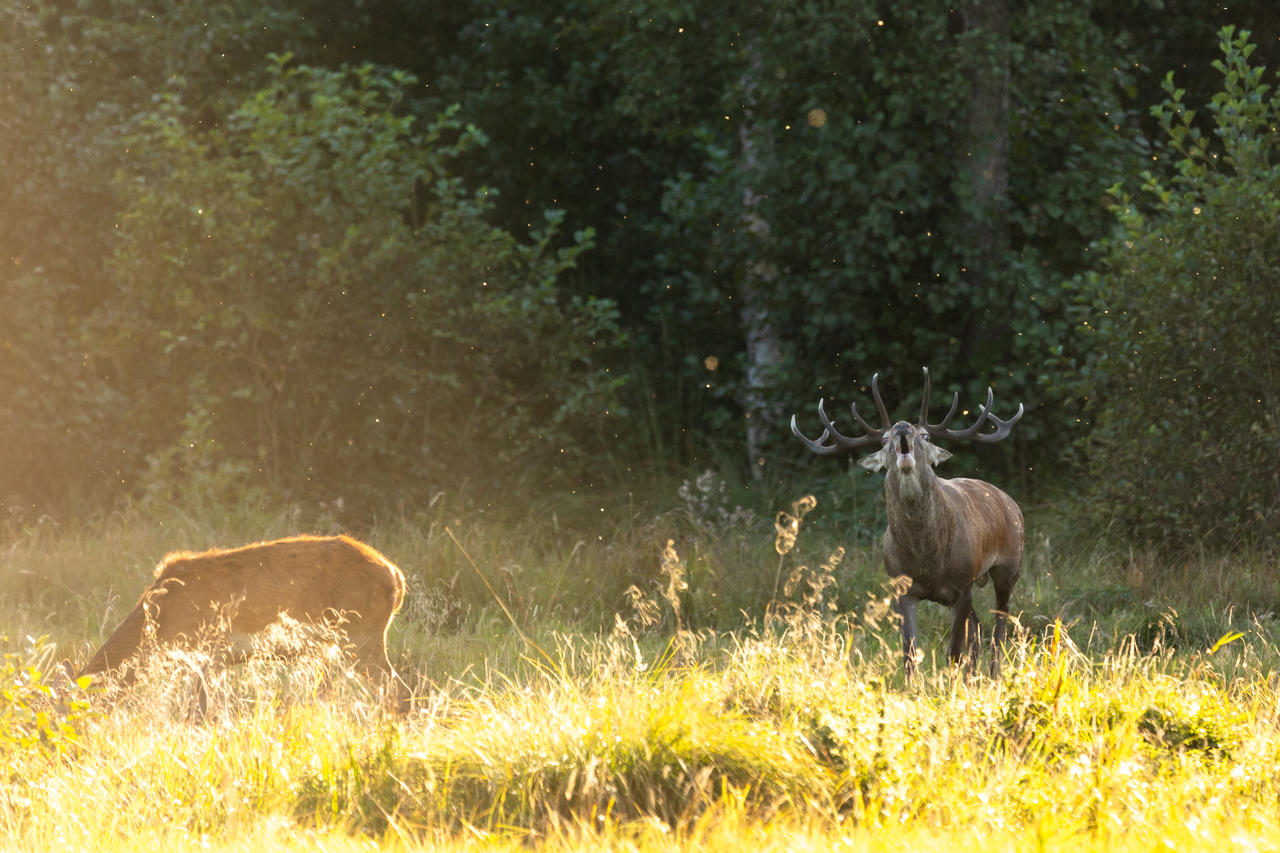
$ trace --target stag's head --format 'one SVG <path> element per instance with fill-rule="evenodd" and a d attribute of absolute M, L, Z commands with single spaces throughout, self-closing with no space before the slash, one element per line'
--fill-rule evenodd
<path fill-rule="evenodd" d="M 906 421 L 899 421 L 883 433 L 881 449 L 859 460 L 860 465 L 869 470 L 895 470 L 906 477 L 914 474 L 919 463 L 930 469 L 950 457 L 951 453 L 933 443 L 927 430 L 920 426 L 913 425 Z"/>
<path fill-rule="evenodd" d="M 859 436 L 842 435 L 825 412 L 822 400 L 817 407 L 824 428 L 822 435 L 816 441 L 807 437 L 799 430 L 794 414 L 791 420 L 791 430 L 813 452 L 822 455 L 836 455 L 861 447 L 879 445 L 879 449 L 859 461 L 868 470 L 885 470 L 909 478 L 927 476 L 933 467 L 951 456 L 949 452 L 933 443 L 933 439 L 965 440 L 992 442 L 1004 439 L 1024 412 L 1020 403 L 1016 414 L 1008 420 L 1000 420 L 990 413 L 994 392 L 989 388 L 985 405 L 979 405 L 980 416 L 966 429 L 952 429 L 948 426 L 958 411 L 959 394 L 955 394 L 948 413 L 939 423 L 931 424 L 928 419 L 931 385 L 928 369 L 924 367 L 924 390 L 919 421 L 916 425 L 903 420 L 892 424 L 878 390 L 878 374 L 874 375 L 871 383 L 872 393 L 883 426 L 874 428 L 857 413 L 856 404 L 851 404 L 851 414 L 864 433 Z M 994 430 L 982 431 L 988 424 L 995 426 Z"/>

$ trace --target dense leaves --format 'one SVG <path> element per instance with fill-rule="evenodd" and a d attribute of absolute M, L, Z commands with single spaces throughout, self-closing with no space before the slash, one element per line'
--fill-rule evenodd
<path fill-rule="evenodd" d="M 876 371 L 895 380 L 895 404 L 905 411 L 918 404 L 921 364 L 975 402 L 992 383 L 1003 398 L 1024 400 L 1033 413 L 1017 436 L 1027 452 L 1005 455 L 1008 466 L 1051 463 L 1078 423 L 1044 387 L 1044 361 L 1067 332 L 1060 282 L 1089 262 L 1081 250 L 1112 225 L 1100 197 L 1139 162 L 1140 146 L 1122 132 L 1135 73 L 1129 29 L 1098 25 L 1088 4 L 1043 2 L 1010 11 L 1005 40 L 973 23 L 977 16 L 946 3 L 899 4 L 890 12 L 864 0 L 817 4 L 763 3 L 728 16 L 700 2 L 619 8 L 597 0 L 569 4 L 476 3 L 477 23 L 462 30 L 461 70 L 441 83 L 496 139 L 476 163 L 508 199 L 565 201 L 570 220 L 597 226 L 603 251 L 582 258 L 583 285 L 617 300 L 633 354 L 633 409 L 655 409 L 648 453 L 676 447 L 685 458 L 710 454 L 745 462 L 743 416 L 770 420 L 769 461 L 789 463 L 804 455 L 785 428 L 786 415 L 822 394 L 844 397 Z M 989 117 L 1009 133 L 1008 190 L 992 204 L 978 197 L 968 166 L 985 139 L 975 121 L 975 78 L 990 67 L 1009 68 L 1007 109 Z M 751 343 L 767 338 L 764 364 Z"/>
<path fill-rule="evenodd" d="M 0 727 L 0 756 L 10 768 L 20 764 L 22 758 L 38 753 L 53 754 L 75 753 L 81 745 L 81 732 L 91 713 L 85 692 L 89 678 L 73 682 L 68 674 L 61 672 L 52 660 L 53 646 L 43 638 L 35 640 L 27 638 L 26 648 L 14 652 L 8 637 L 0 636 Z M 15 776 L 6 777 L 7 784 L 20 780 Z"/>
<path fill-rule="evenodd" d="M 1090 345 L 1098 350 L 1093 392 L 1098 421 L 1090 442 L 1090 466 L 1105 518 L 1114 517 L 1143 542 L 1161 547 L 1276 543 L 1280 490 L 1280 271 L 1275 251 L 1280 242 L 1280 154 L 1274 128 L 1280 120 L 1280 95 L 1253 63 L 1248 32 L 1222 31 L 1221 90 L 1203 107 L 1212 119 L 1212 133 L 1202 132 L 1171 73 L 1166 82 L 1167 100 L 1153 110 L 1168 136 L 1173 168 L 1145 174 L 1140 197 L 1116 188 L 1117 208 L 1125 233 L 1108 243 L 1106 268 L 1088 279 Z"/>
<path fill-rule="evenodd" d="M 466 148 L 484 143 L 483 135 L 446 112 L 424 128 L 397 109 L 413 78 L 364 66 L 342 73 L 295 66 L 279 56 L 266 87 L 251 94 L 214 131 L 200 132 L 176 97 L 147 118 L 135 141 L 136 161 L 118 180 L 125 203 L 110 271 L 118 289 L 104 348 L 114 356 L 113 382 L 130 401 L 131 425 L 151 451 L 151 487 L 167 489 L 191 476 L 236 480 L 261 474 L 269 484 L 289 483 L 301 495 L 425 498 L 501 461 L 530 464 L 581 446 L 575 424 L 606 411 L 612 382 L 592 364 L 593 349 L 613 343 L 614 309 L 602 299 L 561 300 L 555 280 L 592 241 L 584 231 L 567 247 L 552 247 L 559 218 L 553 211 L 526 244 L 485 222 L 491 191 L 466 187 L 450 166 Z M 471 461 L 479 445 L 489 449 L 483 460 Z M 181 393 L 152 394 L 167 386 Z"/>
<path fill-rule="evenodd" d="M 1272 54 L 1277 20 L 1269 4 L 1006 2 L 765 2 L 729 10 L 702 0 L 622 6 L 603 0 L 467 0 L 425 16 L 408 0 L 157 6 L 143 10 L 120 0 L 40 0 L 0 12 L 0 239 L 5 243 L 0 324 L 0 455 L 6 512 L 26 516 L 82 498 L 90 509 L 136 499 L 228 498 L 254 488 L 286 499 L 343 500 L 365 513 L 466 488 L 492 495 L 556 475 L 581 483 L 648 464 L 714 461 L 789 487 L 807 458 L 784 424 L 821 394 L 846 402 L 878 370 L 896 415 L 918 404 L 920 364 L 971 407 L 992 384 L 1002 404 L 1029 409 L 1010 444 L 981 458 L 1024 488 L 1058 478 L 1089 423 L 1079 400 L 1115 395 L 1135 370 L 1171 378 L 1149 341 L 1118 359 L 1108 327 L 1129 298 L 1107 293 L 1149 266 L 1150 300 L 1194 315 L 1256 318 L 1269 304 L 1213 301 L 1264 290 L 1265 249 L 1242 250 L 1233 211 L 1264 230 L 1269 190 L 1257 180 L 1208 206 L 1212 181 L 1193 191 L 1181 177 L 1169 191 L 1205 202 L 1191 238 L 1225 287 L 1161 301 L 1163 243 L 1142 238 L 1120 263 L 1106 191 L 1150 168 L 1161 121 L 1145 111 L 1166 69 L 1175 68 L 1193 100 L 1205 92 L 1216 26 L 1255 24 Z M 1216 400 L 1264 400 L 1254 346 L 1231 374 L 1216 376 Z M 1206 111 L 1183 127 L 1187 157 L 1227 174 L 1193 147 L 1223 114 Z M 1266 517 L 1265 498 L 1214 482 L 1244 517 Z M 1168 226 L 1147 200 L 1120 224 L 1129 231 Z M 1172 435 L 1204 409 L 1198 403 L 1156 420 Z M 1104 436 L 1131 432 L 1118 410 L 1099 411 Z M 1073 305 L 1063 281 L 1085 281 L 1086 301 Z"/>

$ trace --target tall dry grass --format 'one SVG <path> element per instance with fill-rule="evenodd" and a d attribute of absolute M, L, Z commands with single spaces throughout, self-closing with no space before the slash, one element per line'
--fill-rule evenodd
<path fill-rule="evenodd" d="M 344 849 L 358 848 L 702 850 L 745 845 L 764 850 L 920 848 L 1053 849 L 1264 848 L 1280 844 L 1280 711 L 1274 674 L 1280 659 L 1268 598 L 1275 586 L 1264 557 L 1213 557 L 1176 567 L 1070 537 L 1070 521 L 1033 523 L 1026 577 L 1015 594 L 1019 627 L 1001 680 L 956 671 L 938 662 L 948 620 L 941 608 L 922 609 L 923 678 L 910 688 L 902 683 L 896 628 L 874 545 L 846 539 L 818 505 L 784 501 L 769 515 L 630 514 L 614 539 L 589 542 L 568 525 L 548 534 L 533 517 L 490 521 L 436 506 L 428 517 L 392 520 L 362 534 L 407 571 L 411 594 L 390 638 L 393 660 L 421 699 L 410 719 L 387 718 L 362 681 L 324 652 L 288 664 L 264 659 L 217 676 L 206 723 L 186 722 L 192 668 L 179 656 L 159 657 L 135 690 L 110 702 L 91 690 L 84 705 L 55 702 L 46 674 L 63 653 L 80 660 L 133 602 L 164 551 L 319 531 L 324 521 L 287 513 L 248 523 L 121 515 L 73 530 L 47 525 L 7 534 L 0 596 L 6 663 L 0 673 L 1 849 Z M 756 603 L 735 625 L 707 617 L 727 598 Z M 503 606 L 470 593 L 472 583 Z"/>
<path fill-rule="evenodd" d="M 1026 844 L 1144 850 L 1165 838 L 1193 846 L 1259 844 L 1280 838 L 1280 728 L 1274 676 L 1276 647 L 1249 634 L 1198 655 L 1140 654 L 1131 644 L 1096 657 L 1085 654 L 1062 629 L 1020 641 L 1002 682 L 941 669 L 908 692 L 892 685 L 895 662 L 883 655 L 850 664 L 856 631 L 780 627 L 754 634 L 690 635 L 671 642 L 544 633 L 442 683 L 407 722 L 386 718 L 355 683 L 310 694 L 276 670 L 241 673 L 228 689 L 237 698 L 201 726 L 183 723 L 172 685 L 182 674 L 154 670 L 123 707 L 77 721 L 76 744 L 59 753 L 39 744 L 5 746 L 9 783 L 0 794 L 0 835 L 22 849 L 130 847 L 143 841 L 181 848 L 277 842 L 341 848 L 352 835 L 384 845 L 595 845 L 665 850 L 767 839 L 774 849 L 847 843 L 877 847 L 917 840 L 927 848 L 958 838 L 980 849 L 1024 848 Z"/>

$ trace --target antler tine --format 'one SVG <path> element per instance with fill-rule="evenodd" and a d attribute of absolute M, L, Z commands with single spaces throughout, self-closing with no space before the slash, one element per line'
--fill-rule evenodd
<path fill-rule="evenodd" d="M 832 446 L 838 449 L 853 448 L 870 444 L 878 444 L 883 440 L 884 429 L 875 429 L 868 426 L 861 418 L 856 418 L 866 431 L 867 435 L 856 437 L 847 436 L 839 432 L 825 412 L 824 401 L 820 399 L 818 407 L 819 416 L 824 426 L 824 433 L 819 442 L 825 440 L 829 435 L 836 443 Z"/>
<path fill-rule="evenodd" d="M 845 436 L 835 428 L 820 402 L 819 407 L 819 414 L 824 426 L 823 434 L 816 440 L 810 439 L 800 431 L 794 413 L 791 419 L 791 431 L 797 437 L 814 453 L 820 455 L 836 455 L 853 448 L 881 440 L 881 434 L 871 435 L 856 438 Z"/>
<path fill-rule="evenodd" d="M 1019 403 L 1018 409 L 1014 416 L 1007 420 L 1002 420 L 991 414 L 983 407 L 983 415 L 998 426 L 995 432 L 974 435 L 975 440 L 986 442 L 998 441 L 1008 436 L 1014 424 L 1018 423 L 1024 412 L 1023 404 Z"/>
<path fill-rule="evenodd" d="M 928 368 L 924 366 L 923 370 L 925 383 L 919 423 L 928 430 L 939 429 L 946 429 L 957 411 L 959 395 L 957 391 L 953 395 L 953 400 L 948 413 L 939 424 L 933 425 L 928 424 L 928 411 L 931 395 L 931 385 Z"/>
<path fill-rule="evenodd" d="M 830 437 L 830 431 L 826 429 L 816 441 L 805 436 L 798 428 L 795 413 L 791 418 L 790 427 L 793 434 L 798 438 L 814 453 L 820 455 L 834 455 L 844 450 L 838 444 L 824 444 Z"/>
<path fill-rule="evenodd" d="M 1007 421 L 1002 421 L 991 414 L 990 410 L 994 396 L 993 389 L 989 387 L 986 403 L 978 405 L 980 416 L 970 427 L 960 430 L 946 428 L 955 411 L 955 403 L 945 419 L 938 425 L 924 425 L 931 437 L 955 440 L 973 440 L 985 442 L 994 442 L 1007 437 L 1012 427 L 1022 416 L 1025 407 L 1020 403 L 1016 414 Z M 983 433 L 978 431 L 989 421 L 996 423 L 996 431 Z"/>
<path fill-rule="evenodd" d="M 873 399 L 881 418 L 883 426 L 880 432 L 882 433 L 891 427 L 892 423 L 886 407 L 881 398 L 878 388 L 878 372 L 873 374 L 872 382 L 871 383 Z M 868 429 L 869 432 L 873 430 Z"/>
<path fill-rule="evenodd" d="M 851 404 L 851 411 L 856 421 L 866 431 L 866 435 L 856 437 L 846 436 L 839 431 L 825 411 L 824 399 L 820 399 L 818 405 L 818 413 L 824 428 L 822 435 L 816 440 L 808 438 L 799 430 L 796 417 L 793 413 L 790 424 L 792 433 L 798 438 L 813 452 L 820 455 L 834 455 L 853 448 L 880 443 L 889 426 L 887 410 L 880 397 L 875 376 L 872 383 L 874 399 L 885 423 L 884 427 L 877 429 L 872 427 L 857 413 L 856 404 Z"/>
<path fill-rule="evenodd" d="M 922 369 L 924 378 L 924 385 L 919 424 L 928 424 L 927 414 L 931 395 L 931 384 L 928 367 L 924 366 Z"/>
<path fill-rule="evenodd" d="M 959 394 L 958 392 L 953 392 L 953 400 L 948 412 L 939 426 L 946 428 L 958 410 Z"/>
<path fill-rule="evenodd" d="M 953 430 L 946 427 L 949 418 L 938 426 L 926 425 L 926 429 L 933 438 L 945 438 L 953 440 L 967 440 L 975 438 L 989 416 L 988 411 L 993 401 L 993 390 L 989 387 L 988 391 L 987 402 L 985 406 L 979 405 L 980 417 L 970 426 L 961 430 Z"/>
<path fill-rule="evenodd" d="M 818 405 L 818 413 L 824 427 L 824 433 L 830 433 L 839 443 L 839 440 L 845 438 L 838 430 L 825 412 L 824 399 L 820 399 Z"/>

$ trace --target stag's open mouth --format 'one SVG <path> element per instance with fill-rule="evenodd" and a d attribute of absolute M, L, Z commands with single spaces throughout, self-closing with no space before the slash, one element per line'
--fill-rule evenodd
<path fill-rule="evenodd" d="M 914 457 L 912 443 L 907 435 L 899 435 L 897 438 L 897 469 L 904 474 L 908 474 L 914 470 Z"/>

